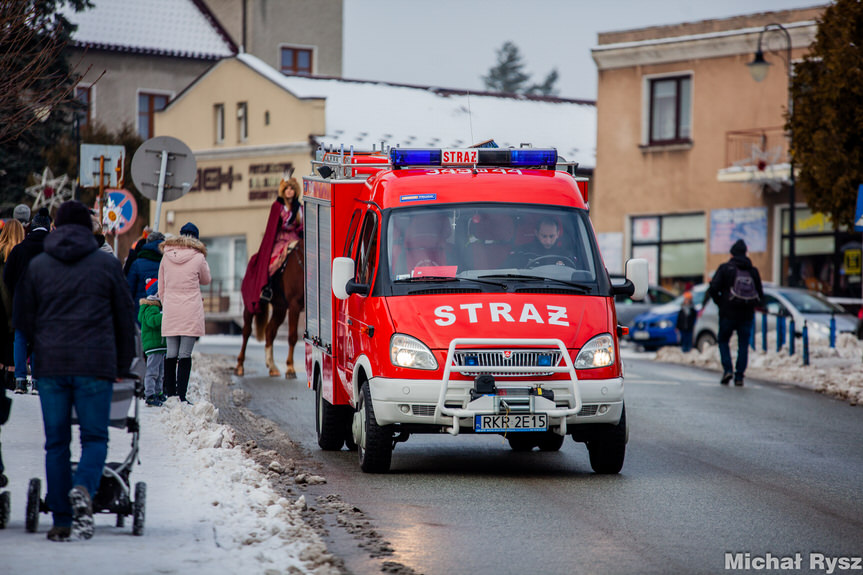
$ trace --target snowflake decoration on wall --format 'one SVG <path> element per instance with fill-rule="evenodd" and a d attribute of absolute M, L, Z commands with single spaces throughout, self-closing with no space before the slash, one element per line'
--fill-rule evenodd
<path fill-rule="evenodd" d="M 50 168 L 46 167 L 41 175 L 36 173 L 32 174 L 34 178 L 38 183 L 25 189 L 25 193 L 35 198 L 31 209 L 34 213 L 42 207 L 46 207 L 50 212 L 59 207 L 62 203 L 73 198 L 76 185 L 67 175 L 60 176 L 55 178 Z"/>
<path fill-rule="evenodd" d="M 767 188 L 774 192 L 781 191 L 785 183 L 784 169 L 778 170 L 779 165 L 783 168 L 787 165 L 784 161 L 784 151 L 782 147 L 778 146 L 762 151 L 761 146 L 753 143 L 750 148 L 750 156 L 741 160 L 734 162 L 734 166 L 744 168 L 754 167 L 749 185 L 754 187 L 756 195 L 760 195 L 762 191 Z"/>

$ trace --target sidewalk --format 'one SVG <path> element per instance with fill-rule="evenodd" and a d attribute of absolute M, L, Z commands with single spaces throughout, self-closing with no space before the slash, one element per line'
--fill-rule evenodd
<path fill-rule="evenodd" d="M 810 366 L 803 366 L 802 345 L 798 339 L 794 356 L 789 356 L 787 346 L 777 353 L 775 334 L 768 334 L 767 352 L 763 352 L 760 334 L 757 339 L 757 350 L 750 349 L 749 360 L 746 377 L 790 384 L 827 394 L 847 401 L 852 405 L 863 404 L 863 342 L 848 334 L 840 334 L 837 338 L 836 347 L 831 349 L 826 342 L 810 341 Z M 685 354 L 677 347 L 664 347 L 656 352 L 655 361 L 696 366 L 717 371 L 717 382 L 722 370 L 717 346 L 708 346 L 703 353 L 695 350 Z M 732 358 L 736 358 L 736 338 L 731 339 Z"/>

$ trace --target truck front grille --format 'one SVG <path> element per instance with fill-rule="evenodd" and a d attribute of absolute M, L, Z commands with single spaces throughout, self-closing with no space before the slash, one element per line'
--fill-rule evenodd
<path fill-rule="evenodd" d="M 551 375 L 553 372 L 539 370 L 527 373 L 513 373 L 505 370 L 509 367 L 555 367 L 561 362 L 561 354 L 559 349 L 502 350 L 484 350 L 459 350 L 454 353 L 454 365 L 459 366 L 502 367 L 502 371 L 491 373 L 496 377 L 520 377 L 543 376 Z M 469 372 L 465 375 L 477 376 L 479 372 Z"/>

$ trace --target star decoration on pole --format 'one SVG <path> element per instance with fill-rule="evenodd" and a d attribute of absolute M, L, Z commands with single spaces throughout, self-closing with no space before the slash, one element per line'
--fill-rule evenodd
<path fill-rule="evenodd" d="M 59 207 L 62 203 L 73 198 L 75 189 L 75 183 L 66 175 L 55 178 L 50 168 L 46 167 L 41 175 L 34 173 L 33 176 L 37 183 L 25 189 L 25 193 L 33 197 L 34 201 L 31 209 L 34 213 L 42 207 L 46 207 L 50 212 Z"/>

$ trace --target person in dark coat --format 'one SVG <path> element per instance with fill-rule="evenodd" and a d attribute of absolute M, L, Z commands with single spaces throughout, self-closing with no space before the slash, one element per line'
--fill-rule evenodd
<path fill-rule="evenodd" d="M 135 353 L 136 326 L 131 298 L 118 260 L 100 249 L 93 234 L 89 210 L 80 202 L 72 200 L 62 204 L 57 213 L 57 229 L 44 240 L 44 252 L 33 259 L 15 291 L 13 322 L 34 345 L 33 373 L 39 379 L 40 396 L 45 434 L 47 502 L 53 514 L 54 525 L 47 535 L 50 540 L 60 541 L 91 538 L 94 532 L 92 496 L 97 492 L 107 454 L 109 421 L 113 382 L 128 372 Z M 73 475 L 70 457 L 73 406 L 77 414 L 80 430 L 81 456 Z"/>
<path fill-rule="evenodd" d="M 693 333 L 697 317 L 697 313 L 693 304 L 693 300 L 691 292 L 686 291 L 683 295 L 683 302 L 676 321 L 676 328 L 679 332 L 680 338 L 681 351 L 687 353 L 692 350 L 693 342 Z"/>
<path fill-rule="evenodd" d="M 718 268 L 710 282 L 708 294 L 719 308 L 719 329 L 717 338 L 723 372 L 720 384 L 727 385 L 733 377 L 736 386 L 742 386 L 748 361 L 748 348 L 754 321 L 754 310 L 764 299 L 763 287 L 758 269 L 753 266 L 751 260 L 746 256 L 747 248 L 746 243 L 739 238 L 730 249 L 732 258 Z M 729 343 L 731 336 L 736 332 L 738 341 L 738 351 L 736 364 L 733 369 Z"/>
<path fill-rule="evenodd" d="M 10 252 L 6 262 L 3 278 L 14 306 L 14 298 L 16 287 L 26 271 L 32 259 L 43 252 L 45 239 L 49 234 L 52 221 L 47 208 L 41 208 L 30 224 L 28 235 L 17 245 Z M 27 393 L 27 361 L 29 344 L 20 329 L 12 321 L 15 328 L 13 356 L 15 367 L 16 393 Z M 35 392 L 36 386 L 34 382 L 33 391 Z"/>
<path fill-rule="evenodd" d="M 147 243 L 143 245 L 137 257 L 131 266 L 129 272 L 126 277 L 132 298 L 135 305 L 135 314 L 136 320 L 141 300 L 147 297 L 146 285 L 149 280 L 157 278 L 162 257 L 160 246 L 165 238 L 161 232 L 154 232 L 149 235 Z"/>

